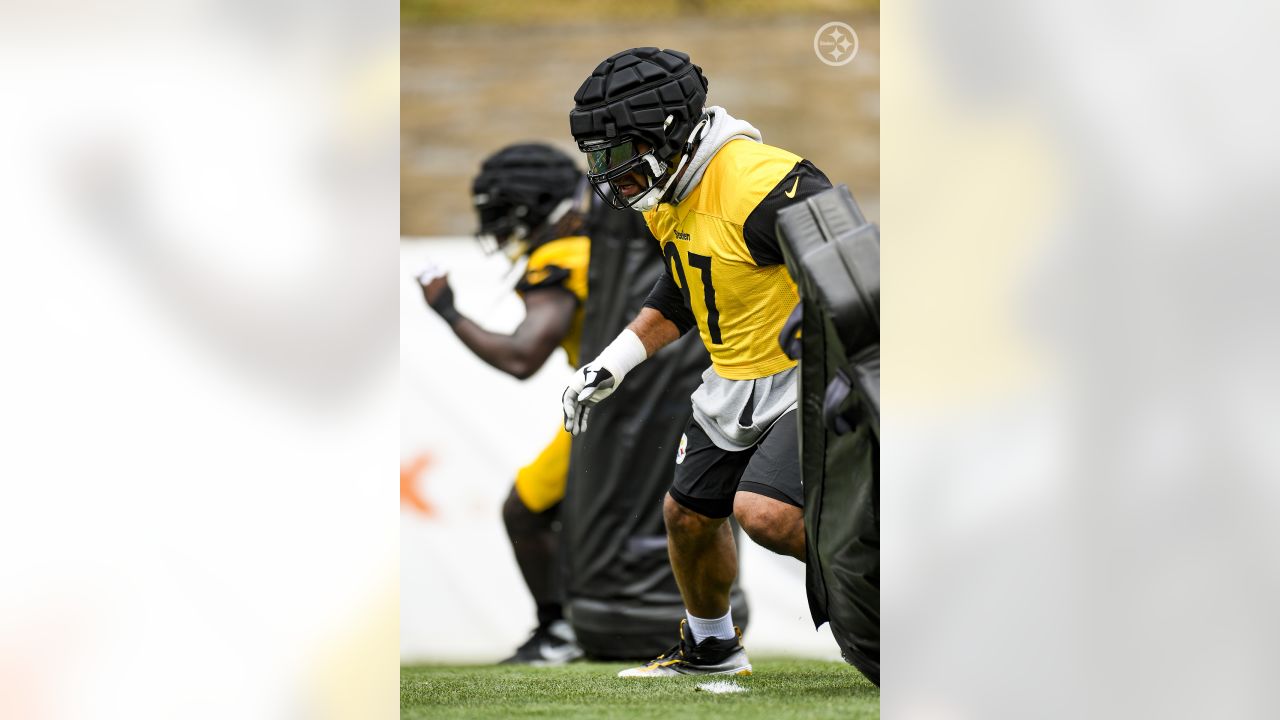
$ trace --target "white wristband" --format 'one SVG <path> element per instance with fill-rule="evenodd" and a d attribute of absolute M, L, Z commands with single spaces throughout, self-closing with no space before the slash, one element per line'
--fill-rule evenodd
<path fill-rule="evenodd" d="M 634 368 L 647 359 L 648 355 L 643 343 L 635 333 L 628 328 L 623 330 L 600 354 L 596 360 L 598 364 L 610 370 L 619 380 Z"/>

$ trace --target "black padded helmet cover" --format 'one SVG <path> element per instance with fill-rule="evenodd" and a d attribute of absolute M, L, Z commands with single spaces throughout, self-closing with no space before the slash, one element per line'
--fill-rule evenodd
<path fill-rule="evenodd" d="M 560 202 L 574 195 L 583 173 L 568 155 L 552 146 L 540 143 L 522 143 L 507 146 L 486 158 L 472 184 L 473 199 L 480 218 L 481 232 L 502 235 L 512 231 L 508 225 L 516 221 L 532 230 L 542 225 Z"/>
<path fill-rule="evenodd" d="M 658 159 L 669 164 L 682 149 L 683 145 L 702 115 L 708 86 L 700 67 L 692 63 L 688 55 L 679 51 L 646 47 L 629 49 L 611 56 L 598 65 L 575 94 L 575 107 L 570 113 L 571 132 L 578 143 L 631 136 L 649 143 Z"/>

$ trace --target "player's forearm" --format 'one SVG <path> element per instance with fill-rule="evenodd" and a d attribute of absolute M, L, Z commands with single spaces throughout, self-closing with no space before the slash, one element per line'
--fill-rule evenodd
<path fill-rule="evenodd" d="M 639 338 L 645 349 L 647 356 L 651 356 L 662 348 L 680 338 L 681 333 L 677 325 L 669 320 L 659 311 L 651 307 L 645 307 L 627 327 Z"/>
<path fill-rule="evenodd" d="M 662 313 L 652 308 L 644 307 L 636 317 L 600 354 L 593 363 L 608 368 L 613 375 L 621 377 L 659 350 L 680 337 L 681 333 L 675 324 L 665 318 Z"/>
<path fill-rule="evenodd" d="M 534 374 L 546 360 L 551 350 L 543 352 L 543 348 L 535 348 L 516 335 L 504 335 L 485 330 L 468 318 L 462 316 L 450 326 L 457 337 L 479 358 L 496 369 L 523 380 Z"/>

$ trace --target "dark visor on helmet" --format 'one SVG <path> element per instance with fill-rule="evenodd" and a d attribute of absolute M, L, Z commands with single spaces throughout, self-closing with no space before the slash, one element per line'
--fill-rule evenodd
<path fill-rule="evenodd" d="M 620 143 L 604 146 L 589 144 L 584 144 L 583 151 L 587 154 L 588 169 L 590 174 L 603 177 L 629 164 L 640 155 L 633 140 L 624 137 Z"/>
<path fill-rule="evenodd" d="M 616 209 L 625 209 L 635 204 L 647 188 L 658 182 L 645 158 L 648 150 L 641 150 L 636 141 L 628 136 L 612 140 L 579 142 L 579 149 L 587 155 L 588 167 L 588 180 L 598 195 Z M 626 178 L 634 172 L 639 172 L 647 181 L 643 187 L 637 188 Z M 630 182 L 631 186 L 629 193 L 622 190 L 618 184 Z"/>

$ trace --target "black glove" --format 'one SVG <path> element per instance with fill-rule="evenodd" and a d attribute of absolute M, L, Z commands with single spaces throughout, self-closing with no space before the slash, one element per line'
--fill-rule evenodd
<path fill-rule="evenodd" d="M 417 275 L 417 280 L 421 288 L 426 302 L 435 312 L 451 326 L 458 322 L 463 316 L 455 309 L 453 292 L 447 281 L 447 273 L 442 267 L 429 262 Z"/>

